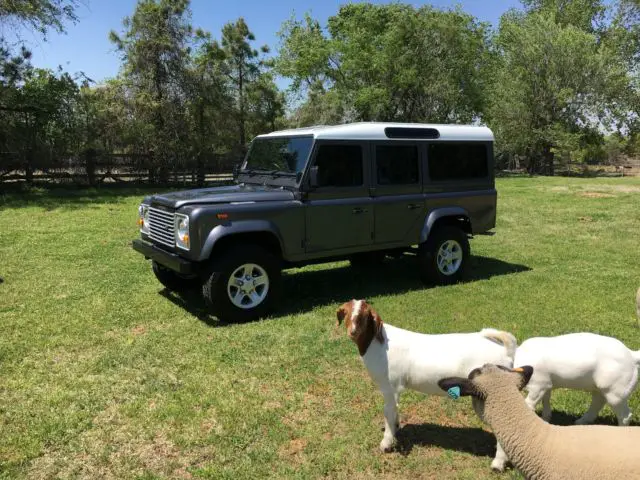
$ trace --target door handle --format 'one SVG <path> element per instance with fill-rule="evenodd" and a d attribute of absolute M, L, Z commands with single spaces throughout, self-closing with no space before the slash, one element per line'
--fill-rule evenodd
<path fill-rule="evenodd" d="M 358 214 L 365 213 L 367 212 L 367 209 L 359 208 L 361 207 L 357 207 L 352 210 L 353 215 L 354 214 Z"/>
<path fill-rule="evenodd" d="M 408 203 L 407 208 L 411 210 L 420 208 L 423 206 L 420 204 L 409 204 Z"/>

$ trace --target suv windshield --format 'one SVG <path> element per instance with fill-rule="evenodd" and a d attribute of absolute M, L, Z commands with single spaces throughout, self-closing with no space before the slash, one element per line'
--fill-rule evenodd
<path fill-rule="evenodd" d="M 265 172 L 276 174 L 277 173 L 288 175 L 296 175 L 304 169 L 306 163 L 313 144 L 313 137 L 287 137 L 255 139 L 252 143 L 248 156 L 242 170 L 242 173 L 252 173 L 254 170 L 260 173 Z"/>

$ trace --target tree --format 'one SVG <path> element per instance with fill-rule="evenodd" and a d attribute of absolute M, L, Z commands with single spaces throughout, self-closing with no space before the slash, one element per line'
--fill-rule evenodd
<path fill-rule="evenodd" d="M 11 116 L 13 120 L 8 126 L 15 141 L 14 146 L 20 153 L 27 181 L 31 182 L 34 169 L 36 165 L 42 168 L 48 167 L 52 159 L 58 158 L 71 150 L 74 144 L 75 120 L 74 110 L 78 92 L 77 84 L 66 72 L 57 76 L 49 70 L 34 69 L 24 78 L 24 83 L 16 93 L 14 100 L 15 115 Z"/>
<path fill-rule="evenodd" d="M 553 16 L 537 12 L 519 15 L 512 12 L 502 17 L 496 43 L 500 56 L 500 62 L 492 82 L 488 112 L 488 123 L 495 131 L 501 150 L 528 157 L 528 170 L 533 173 L 543 167 L 547 173 L 552 174 L 555 154 L 564 155 L 579 148 L 582 141 L 601 125 L 608 125 L 615 120 L 615 110 L 611 108 L 614 94 L 623 90 L 628 81 L 626 69 L 600 44 L 595 34 L 586 32 L 571 24 L 563 25 L 555 21 Z"/>
<path fill-rule="evenodd" d="M 551 18 L 557 23 L 562 26 L 566 26 L 570 25 L 587 32 L 594 33 L 600 30 L 604 27 L 603 23 L 605 18 L 606 6 L 602 0 L 520 0 L 528 13 L 540 13 Z"/>
<path fill-rule="evenodd" d="M 339 105 L 348 119 L 361 120 L 453 122 L 469 122 L 480 115 L 483 109 L 485 69 L 490 65 L 487 26 L 459 10 L 441 11 L 429 6 L 418 8 L 403 4 L 376 5 L 368 4 L 350 4 L 341 7 L 337 15 L 329 18 L 326 31 L 308 15 L 301 21 L 292 19 L 285 23 L 280 33 L 282 48 L 276 63 L 277 72 L 292 79 L 292 88 L 298 92 L 306 90 L 314 93 L 316 106 L 323 92 L 335 92 L 339 98 L 338 103 L 332 98 L 331 105 Z"/>
<path fill-rule="evenodd" d="M 225 150 L 225 145 L 232 143 L 233 134 L 227 120 L 233 111 L 233 101 L 227 76 L 228 72 L 225 54 L 217 41 L 211 39 L 211 34 L 200 30 L 196 33 L 199 44 L 195 52 L 189 72 L 190 79 L 188 92 L 190 116 L 194 127 L 194 135 L 192 140 L 197 161 L 197 175 L 199 184 L 204 184 L 205 174 L 204 168 L 208 156 L 215 152 Z"/>
<path fill-rule="evenodd" d="M 189 0 L 140 0 L 132 17 L 124 18 L 125 33 L 121 36 L 112 30 L 109 37 L 121 53 L 124 66 L 123 75 L 134 98 L 136 113 L 139 119 L 145 118 L 152 124 L 155 130 L 154 152 L 161 181 L 166 182 L 170 163 L 181 160 L 180 148 L 186 144 L 183 140 L 187 133 L 184 112 L 184 93 L 186 73 L 190 53 L 189 44 L 193 31 L 188 21 L 189 9 Z"/>
<path fill-rule="evenodd" d="M 251 88 L 251 84 L 257 81 L 260 76 L 262 63 L 258 57 L 258 51 L 252 48 L 250 42 L 255 40 L 255 36 L 249 29 L 243 18 L 239 18 L 236 22 L 228 23 L 223 27 L 221 45 L 225 54 L 228 72 L 234 90 L 237 104 L 237 110 L 236 114 L 238 129 L 238 144 L 241 150 L 245 152 L 247 141 L 247 133 L 246 129 L 247 117 L 247 89 Z M 261 48 L 262 53 L 268 53 L 269 49 L 266 45 Z"/>
<path fill-rule="evenodd" d="M 60 32 L 64 32 L 64 23 L 68 21 L 72 22 L 76 22 L 78 18 L 75 11 L 80 2 L 77 0 L 0 0 L 0 21 L 4 24 L 14 24 L 14 28 L 20 25 L 26 26 L 45 35 L 48 29 L 52 28 L 56 31 Z"/>

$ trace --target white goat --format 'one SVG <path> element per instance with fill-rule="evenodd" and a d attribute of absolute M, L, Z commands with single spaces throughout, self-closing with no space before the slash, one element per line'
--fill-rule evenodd
<path fill-rule="evenodd" d="M 379 448 L 384 452 L 391 450 L 396 441 L 396 432 L 398 428 L 398 402 L 400 394 L 405 388 L 431 395 L 445 396 L 438 384 L 439 379 L 449 376 L 466 375 L 470 370 L 487 362 L 512 367 L 517 342 L 514 336 L 507 332 L 484 328 L 481 332 L 432 335 L 417 333 L 384 324 L 378 314 L 366 301 L 354 299 L 342 305 L 337 311 L 337 326 L 344 320 L 348 335 L 356 344 L 362 359 L 371 378 L 378 386 L 384 398 L 385 432 Z M 497 470 L 503 470 L 507 458 L 499 444 L 492 467 Z"/>
<path fill-rule="evenodd" d="M 638 382 L 638 368 L 640 364 L 640 351 L 636 352 L 630 350 L 617 339 L 590 333 L 575 333 L 553 337 L 536 337 L 525 340 L 516 350 L 514 366 L 531 365 L 535 370 L 526 388 L 528 394 L 525 402 L 533 411 L 541 399 L 543 404 L 542 418 L 548 422 L 551 416 L 550 398 L 552 389 L 565 388 L 581 390 L 590 392 L 592 396 L 591 406 L 585 414 L 577 420 L 575 424 L 587 424 L 593 422 L 606 402 L 610 405 L 617 417 L 619 425 L 629 425 L 632 417 L 628 404 L 628 399 Z"/>
<path fill-rule="evenodd" d="M 458 377 L 444 378 L 438 384 L 453 398 L 471 395 L 474 409 L 480 418 L 490 426 L 514 465 L 527 479 L 546 480 L 577 480 L 592 479 L 603 480 L 640 479 L 640 457 L 637 452 L 640 441 L 640 428 L 598 425 L 556 426 L 545 422 L 526 406 L 520 391 L 535 372 L 535 368 L 527 365 L 510 370 L 496 365 L 484 365 L 471 371 L 467 378 Z"/>

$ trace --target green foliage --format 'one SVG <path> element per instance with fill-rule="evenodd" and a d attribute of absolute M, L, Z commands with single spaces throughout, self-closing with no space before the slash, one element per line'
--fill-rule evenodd
<path fill-rule="evenodd" d="M 271 75 L 263 75 L 263 62 L 259 57 L 259 52 L 250 45 L 256 39 L 242 17 L 235 22 L 226 23 L 222 30 L 221 46 L 224 53 L 227 70 L 236 104 L 235 116 L 238 130 L 238 145 L 241 151 L 245 151 L 247 143 L 247 123 L 252 109 L 254 124 L 255 124 L 256 114 L 264 113 L 265 117 L 259 120 L 265 125 L 275 125 L 276 118 L 282 114 L 283 108 L 282 98 L 278 93 Z M 266 45 L 259 50 L 263 53 L 268 53 L 269 49 Z"/>
<path fill-rule="evenodd" d="M 606 8 L 603 0 L 521 0 L 527 11 L 531 13 L 540 13 L 550 17 L 557 23 L 563 26 L 572 25 L 581 30 L 589 32 L 594 32 L 600 28 L 604 19 Z"/>
<path fill-rule="evenodd" d="M 52 28 L 59 32 L 63 32 L 65 28 L 64 25 L 66 21 L 76 22 L 78 18 L 75 11 L 79 4 L 79 0 L 0 0 L 0 23 L 13 26 L 24 25 L 39 32 L 44 35 L 48 29 Z"/>
<path fill-rule="evenodd" d="M 542 167 L 552 174 L 555 153 L 568 158 L 586 138 L 596 138 L 591 135 L 593 129 L 616 120 L 615 102 L 617 93 L 623 91 L 628 81 L 627 72 L 606 47 L 599 42 L 595 34 L 583 30 L 569 23 L 565 25 L 556 22 L 552 16 L 535 12 L 524 15 L 508 14 L 502 18 L 495 43 L 500 56 L 489 91 L 487 119 L 499 139 L 499 148 L 504 151 L 525 156 L 528 160 L 528 168 L 531 173 Z"/>
<path fill-rule="evenodd" d="M 0 175 L 20 164 L 25 171 L 101 153 L 145 154 L 153 179 L 165 180 L 172 169 L 195 168 L 202 182 L 207 165 L 228 169 L 230 161 L 239 161 L 253 135 L 286 127 L 367 120 L 451 123 L 485 122 L 495 131 L 499 157 L 523 162 L 530 172 L 551 172 L 557 162 L 609 163 L 640 154 L 640 3 L 636 0 L 522 0 L 523 9 L 506 12 L 495 30 L 458 8 L 445 10 L 401 3 L 382 4 L 360 3 L 345 4 L 323 25 L 309 14 L 285 21 L 279 33 L 281 44 L 277 54 L 270 57 L 268 46 L 257 47 L 255 36 L 243 18 L 225 24 L 218 36 L 192 26 L 190 0 L 139 0 L 132 14 L 123 20 L 122 31 L 109 33 L 123 64 L 118 76 L 99 85 L 58 72 L 37 71 L 31 63 L 31 53 L 19 44 L 11 47 L 0 37 Z M 79 0 L 0 0 L 0 21 L 8 30 L 26 26 L 45 35 L 48 30 L 63 31 L 67 22 L 76 22 Z M 276 88 L 276 74 L 291 81 L 287 95 Z M 36 114 L 32 103 L 42 96 L 43 102 Z"/>
<path fill-rule="evenodd" d="M 426 6 L 417 9 L 405 4 L 374 5 L 370 4 L 349 4 L 341 7 L 337 15 L 329 18 L 326 32 L 308 15 L 301 21 L 292 19 L 285 23 L 280 34 L 282 46 L 276 65 L 279 74 L 293 78 L 293 89 L 306 88 L 313 92 L 316 107 L 310 106 L 307 110 L 324 109 L 327 103 L 318 99 L 324 92 L 333 91 L 336 95 L 328 103 L 332 112 L 344 111 L 345 120 L 469 122 L 482 112 L 485 68 L 489 67 L 487 26 L 460 10 L 442 11 Z"/>

